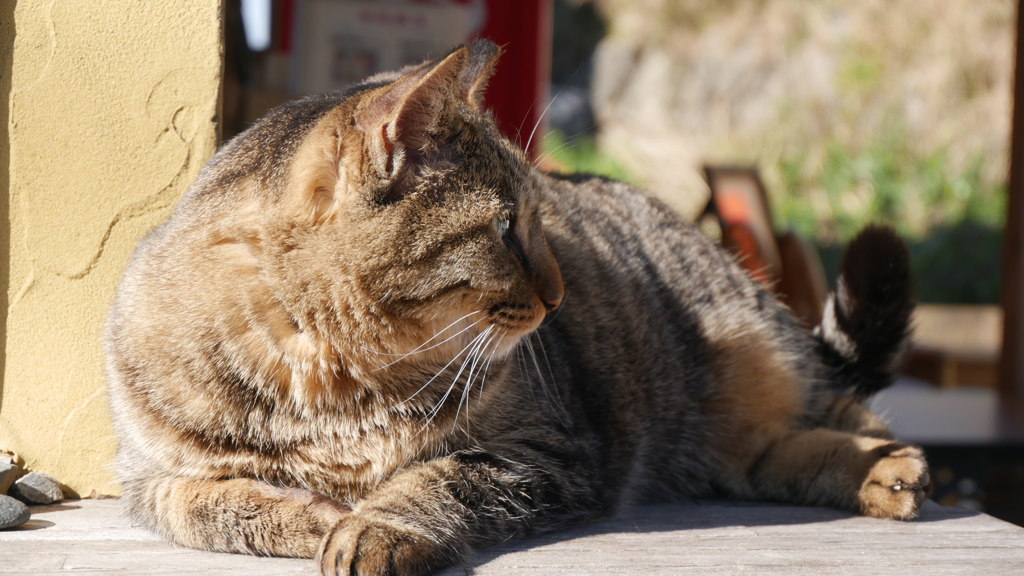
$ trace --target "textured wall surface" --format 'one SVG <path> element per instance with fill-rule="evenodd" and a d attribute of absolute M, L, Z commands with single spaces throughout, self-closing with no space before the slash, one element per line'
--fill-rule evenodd
<path fill-rule="evenodd" d="M 0 448 L 17 452 L 31 469 L 52 473 L 81 495 L 117 493 L 112 464 L 116 445 L 108 415 L 101 343 L 102 325 L 121 272 L 140 236 L 167 217 L 171 208 L 214 149 L 221 68 L 221 25 L 219 0 L 178 0 L 174 2 L 69 2 L 57 0 L 6 1 L 0 11 L 0 117 L 5 127 L 0 160 L 10 159 L 0 204 L 0 249 L 7 253 L 0 280 L 6 280 L 3 375 L 0 391 Z"/>

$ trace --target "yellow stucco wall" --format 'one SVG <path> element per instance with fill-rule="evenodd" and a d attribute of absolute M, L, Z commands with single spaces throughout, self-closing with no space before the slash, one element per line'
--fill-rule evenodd
<path fill-rule="evenodd" d="M 121 272 L 140 236 L 164 219 L 215 147 L 221 64 L 220 0 L 130 1 L 88 2 L 58 0 L 3 0 L 0 5 L 0 117 L 6 129 L 0 144 L 0 160 L 10 167 L 1 180 L 0 253 L 9 254 L 0 271 L 8 289 L 1 303 L 6 311 L 0 399 L 0 448 L 17 452 L 31 469 L 50 472 L 81 495 L 118 493 L 111 463 L 116 447 L 107 407 L 101 340 L 103 322 Z"/>

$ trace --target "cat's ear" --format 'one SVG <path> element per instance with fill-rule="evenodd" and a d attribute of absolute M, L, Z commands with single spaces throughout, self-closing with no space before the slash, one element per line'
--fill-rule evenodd
<path fill-rule="evenodd" d="M 494 72 L 497 61 L 501 53 L 501 49 L 491 41 L 484 39 L 478 39 L 467 46 L 467 62 L 462 72 L 460 79 L 461 88 L 463 92 L 463 97 L 477 110 L 482 110 L 484 94 L 487 84 Z"/>
<path fill-rule="evenodd" d="M 382 179 L 389 180 L 398 175 L 413 155 L 429 143 L 430 134 L 435 131 L 445 108 L 461 100 L 477 110 L 482 108 L 483 93 L 500 51 L 497 46 L 486 40 L 478 40 L 468 45 L 460 47 L 438 61 L 418 67 L 400 77 L 363 106 L 356 114 L 356 125 L 366 136 L 366 147 L 373 166 Z"/>
<path fill-rule="evenodd" d="M 466 62 L 468 52 L 461 47 L 433 65 L 422 66 L 402 76 L 364 106 L 356 115 L 356 125 L 365 135 L 365 145 L 374 169 L 382 179 L 389 180 L 401 172 L 407 162 L 410 151 L 414 153 L 429 142 L 430 134 L 436 127 L 444 106 L 457 90 L 458 81 Z"/>

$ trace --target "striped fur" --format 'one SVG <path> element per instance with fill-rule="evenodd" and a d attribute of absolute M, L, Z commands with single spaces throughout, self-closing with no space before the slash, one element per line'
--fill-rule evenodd
<path fill-rule="evenodd" d="M 884 327 L 882 345 L 874 347 L 876 311 L 909 311 L 909 292 L 872 289 L 878 276 L 866 255 L 900 246 L 888 232 L 872 231 L 854 247 L 832 323 L 810 335 L 726 254 L 648 194 L 623 184 L 595 178 L 554 176 L 538 171 L 500 134 L 481 103 L 481 94 L 499 51 L 482 40 L 446 56 L 330 95 L 307 98 L 278 109 L 217 152 L 169 220 L 143 240 L 126 272 L 106 328 L 111 405 L 120 442 L 118 467 L 128 511 L 136 520 L 182 545 L 221 551 L 317 558 L 322 574 L 425 574 L 458 562 L 471 551 L 513 537 L 560 529 L 638 501 L 716 495 L 828 505 L 885 518 L 914 517 L 929 481 L 921 451 L 898 443 L 860 401 L 883 380 L 907 330 L 900 317 Z"/>

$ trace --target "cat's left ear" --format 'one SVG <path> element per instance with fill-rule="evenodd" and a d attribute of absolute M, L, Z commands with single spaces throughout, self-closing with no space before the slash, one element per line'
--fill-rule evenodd
<path fill-rule="evenodd" d="M 497 61 L 501 53 L 501 49 L 491 41 L 484 39 L 478 39 L 467 46 L 467 62 L 460 77 L 460 81 L 464 98 L 477 110 L 482 110 L 484 94 L 489 80 L 494 72 Z"/>
<path fill-rule="evenodd" d="M 478 110 L 482 107 L 483 92 L 500 51 L 493 43 L 485 40 L 478 40 L 469 45 L 460 47 L 435 63 L 424 65 L 405 74 L 363 106 L 356 114 L 356 125 L 365 135 L 365 145 L 372 164 L 380 178 L 388 182 L 399 174 L 414 155 L 429 143 L 431 134 L 435 132 L 446 108 L 461 101 Z"/>

